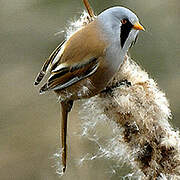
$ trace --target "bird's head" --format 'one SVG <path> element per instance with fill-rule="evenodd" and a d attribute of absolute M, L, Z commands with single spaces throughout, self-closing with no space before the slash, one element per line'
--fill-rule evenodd
<path fill-rule="evenodd" d="M 145 30 L 143 26 L 139 23 L 139 20 L 137 16 L 130 10 L 126 8 L 122 7 L 112 7 L 102 12 L 98 17 L 106 30 L 108 32 L 109 36 L 112 36 L 112 39 L 116 39 L 115 40 L 119 39 L 121 48 L 122 49 L 128 50 L 130 46 L 135 40 L 139 31 L 142 30 L 144 31 Z M 118 36 L 119 34 L 119 38 Z"/>

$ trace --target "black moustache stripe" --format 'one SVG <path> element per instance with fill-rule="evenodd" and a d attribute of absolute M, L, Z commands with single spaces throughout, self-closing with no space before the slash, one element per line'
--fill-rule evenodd
<path fill-rule="evenodd" d="M 122 24 L 121 28 L 121 32 L 120 36 L 121 40 L 121 47 L 123 48 L 124 45 L 126 41 L 133 26 L 127 19 L 127 23 L 123 24 Z"/>

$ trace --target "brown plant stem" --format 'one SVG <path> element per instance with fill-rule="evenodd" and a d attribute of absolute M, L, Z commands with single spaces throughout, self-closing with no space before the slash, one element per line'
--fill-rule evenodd
<path fill-rule="evenodd" d="M 93 20 L 95 17 L 93 10 L 90 5 L 89 1 L 87 0 L 83 0 L 83 2 L 86 8 L 89 15 Z"/>
<path fill-rule="evenodd" d="M 90 99 L 84 105 L 84 113 L 87 112 L 90 114 L 89 121 L 97 122 L 104 118 L 106 121 L 115 122 L 117 126 L 121 131 L 119 131 L 119 139 L 114 146 L 114 140 L 109 144 L 109 148 L 105 154 L 111 152 L 109 156 L 116 159 L 121 159 L 131 166 L 133 173 L 141 172 L 138 178 L 143 179 L 180 179 L 180 141 L 179 132 L 172 128 L 168 121 L 171 117 L 171 113 L 169 109 L 169 105 L 164 93 L 160 91 L 153 79 L 149 78 L 148 74 L 144 71 L 127 56 L 126 59 L 120 69 L 120 70 L 106 89 L 99 95 Z M 120 147 L 123 145 L 125 153 L 123 155 L 129 157 L 124 159 L 116 152 L 118 146 Z M 85 125 L 87 129 L 92 127 Z M 121 151 L 122 147 L 118 149 Z M 116 148 L 112 147 L 116 146 Z"/>

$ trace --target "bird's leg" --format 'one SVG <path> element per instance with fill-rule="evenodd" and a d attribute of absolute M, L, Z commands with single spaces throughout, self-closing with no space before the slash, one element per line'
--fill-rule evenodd
<path fill-rule="evenodd" d="M 103 91 L 102 89 L 101 93 L 107 93 L 111 94 L 113 90 L 114 89 L 119 87 L 124 86 L 130 87 L 132 85 L 131 82 L 130 82 L 126 79 L 123 80 L 119 82 L 117 82 L 113 85 L 109 87 L 106 87 Z"/>
<path fill-rule="evenodd" d="M 61 128 L 61 135 L 62 151 L 62 160 L 63 168 L 63 172 L 65 172 L 66 168 L 67 151 L 66 139 L 67 135 L 67 123 L 68 113 L 70 112 L 73 105 L 73 101 L 63 101 L 65 102 L 61 102 L 61 106 L 62 110 L 61 108 L 62 113 Z"/>

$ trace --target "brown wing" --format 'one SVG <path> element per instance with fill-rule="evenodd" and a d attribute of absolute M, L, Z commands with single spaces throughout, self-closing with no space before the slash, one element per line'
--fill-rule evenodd
<path fill-rule="evenodd" d="M 50 77 L 47 82 L 41 89 L 40 91 L 41 93 L 47 90 L 56 90 L 63 89 L 93 74 L 97 69 L 99 64 L 98 61 L 99 58 L 104 56 L 104 52 L 106 47 L 106 43 L 100 39 L 101 33 L 96 30 L 99 29 L 99 28 L 95 19 L 94 21 L 87 25 L 83 28 L 76 32 L 64 45 L 63 51 L 61 55 L 57 54 L 52 62 L 50 73 L 51 73 Z M 58 57 L 59 59 L 56 58 Z"/>
<path fill-rule="evenodd" d="M 102 35 L 103 33 L 99 31 L 100 28 L 98 22 L 97 24 L 97 20 L 95 20 L 82 28 L 70 37 L 70 39 L 65 43 L 64 48 L 62 55 L 59 60 L 60 61 L 55 61 L 55 63 L 52 62 L 53 65 L 52 66 L 51 71 L 54 71 L 60 64 L 64 64 L 64 63 L 68 66 L 84 63 L 93 57 L 99 57 L 104 55 L 104 51 L 107 45 L 107 43 L 106 42 L 102 40 Z"/>
<path fill-rule="evenodd" d="M 58 71 L 52 74 L 45 85 L 40 89 L 40 93 L 42 93 L 48 90 L 60 90 L 66 88 L 79 81 L 90 76 L 95 73 L 99 65 L 99 62 L 97 58 L 91 58 L 86 64 L 82 64 L 77 66 L 68 67 L 64 68 L 60 71 Z"/>
<path fill-rule="evenodd" d="M 52 53 L 49 57 L 45 62 L 42 67 L 40 72 L 38 74 L 34 82 L 34 85 L 38 85 L 42 80 L 46 73 L 49 66 L 52 62 L 59 52 L 61 48 L 65 41 L 63 41 Z"/>

